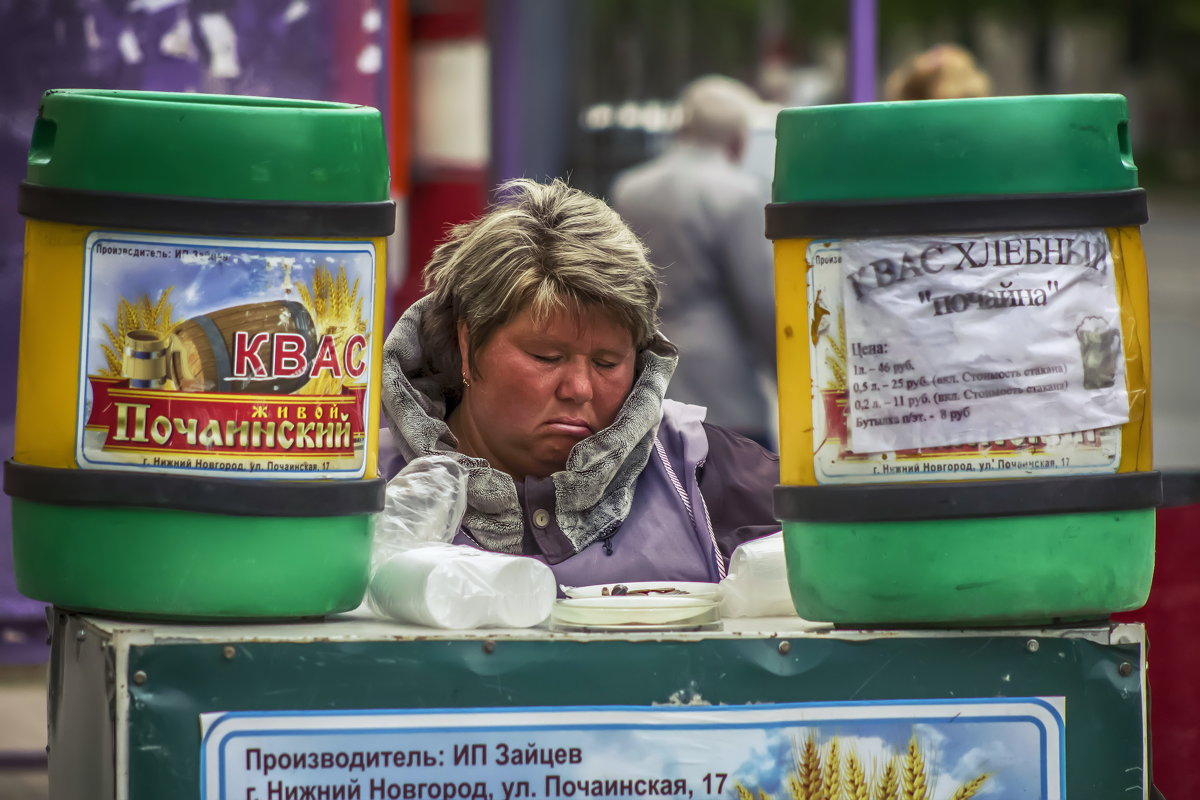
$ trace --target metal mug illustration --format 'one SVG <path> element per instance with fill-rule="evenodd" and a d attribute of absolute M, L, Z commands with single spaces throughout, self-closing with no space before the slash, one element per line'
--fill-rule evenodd
<path fill-rule="evenodd" d="M 1101 317 L 1089 316 L 1083 319 L 1075 330 L 1079 343 L 1083 369 L 1083 387 L 1088 390 L 1105 389 L 1114 386 L 1121 353 L 1120 329 L 1111 325 Z"/>

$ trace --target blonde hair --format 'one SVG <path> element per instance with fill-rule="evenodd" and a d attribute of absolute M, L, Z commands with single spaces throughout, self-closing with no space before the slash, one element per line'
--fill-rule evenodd
<path fill-rule="evenodd" d="M 475 372 L 474 355 L 499 327 L 527 308 L 538 321 L 557 311 L 576 313 L 584 307 L 600 308 L 629 331 L 636 349 L 644 349 L 657 334 L 659 294 L 656 273 L 640 240 L 609 205 L 557 179 L 545 184 L 521 178 L 501 185 L 496 203 L 485 216 L 453 228 L 424 268 L 424 283 L 432 302 L 423 320 L 423 333 L 434 371 L 445 392 L 456 393 L 461 386 L 462 363 L 457 341 L 457 322 L 465 323 L 468 333 L 468 359 Z"/>
<path fill-rule="evenodd" d="M 971 54 L 962 47 L 951 44 L 940 44 L 911 57 L 893 71 L 885 81 L 884 99 L 889 101 L 902 100 L 951 99 L 989 96 L 991 92 L 991 80 L 977 65 Z"/>

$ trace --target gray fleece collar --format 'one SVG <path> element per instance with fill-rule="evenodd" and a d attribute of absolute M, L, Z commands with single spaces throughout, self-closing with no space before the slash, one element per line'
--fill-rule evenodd
<path fill-rule="evenodd" d="M 382 396 L 386 419 L 402 456 L 407 460 L 437 452 L 451 455 L 468 470 L 468 502 L 463 524 L 481 545 L 496 552 L 521 553 L 524 526 L 513 477 L 491 467 L 486 460 L 457 453 L 457 441 L 446 423 L 447 407 L 425 351 L 420 322 L 431 299 L 418 300 L 400 318 L 384 342 Z M 629 512 L 637 479 L 648 460 L 662 415 L 662 400 L 678 359 L 675 347 L 660 335 L 639 355 L 635 383 L 612 424 L 574 445 L 564 469 L 551 475 L 555 487 L 557 523 L 577 551 L 616 531 Z"/>

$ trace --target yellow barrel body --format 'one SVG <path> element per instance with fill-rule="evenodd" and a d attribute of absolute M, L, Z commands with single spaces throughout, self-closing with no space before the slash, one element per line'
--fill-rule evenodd
<path fill-rule="evenodd" d="M 203 391 L 183 391 L 168 383 L 168 389 L 117 390 L 108 397 L 124 407 L 124 431 L 116 427 L 119 409 L 104 417 L 87 407 L 88 386 L 103 386 L 106 378 L 122 383 L 129 378 L 118 374 L 119 341 L 106 332 L 120 333 L 122 302 L 126 303 L 130 320 L 149 312 L 166 296 L 156 318 L 141 321 L 162 326 L 166 341 L 191 321 L 171 313 L 182 306 L 180 289 L 165 277 L 138 296 L 122 297 L 108 308 L 84 306 L 112 285 L 114 276 L 86 275 L 89 236 L 96 243 L 137 238 L 139 250 L 211 247 L 212 238 L 175 232 L 121 231 L 31 219 L 27 220 L 14 459 L 20 463 L 59 468 L 136 466 L 143 471 L 212 474 L 255 473 L 255 477 L 326 479 L 375 477 L 376 467 L 382 338 L 386 238 L 376 237 L 359 240 L 221 237 L 221 253 L 240 269 L 257 274 L 253 294 L 269 292 L 268 280 L 278 284 L 276 295 L 284 298 L 283 282 L 290 281 L 292 300 L 317 317 L 316 342 L 329 341 L 336 364 L 325 359 L 326 370 L 307 354 L 308 372 L 284 386 L 300 384 L 286 393 L 244 393 L 231 380 L 224 391 L 209 381 Z M 365 269 L 347 275 L 346 263 L 292 271 L 288 278 L 250 255 L 263 248 L 324 259 L 326 253 L 357 252 Z M 322 443 L 304 448 L 314 434 L 284 437 L 292 446 L 266 445 L 266 423 L 319 423 L 326 426 L 344 416 L 357 421 L 348 427 L 351 447 L 345 447 L 345 437 L 322 426 Z M 357 378 L 349 376 L 346 363 L 346 327 L 354 327 L 366 345 L 353 351 L 352 371 L 367 366 Z M 159 416 L 169 419 L 173 435 L 160 445 L 148 429 Z M 215 422 L 220 429 L 220 446 L 199 445 L 205 426 Z M 192 303 L 192 309 L 248 305 L 250 296 L 213 303 Z M 84 440 L 90 425 L 106 437 L 100 448 L 89 448 Z M 242 422 L 260 423 L 257 448 L 250 433 L 242 445 Z M 123 434 L 129 449 L 103 455 L 104 446 Z M 259 358 L 247 367 L 269 366 L 270 342 L 254 352 Z M 136 428 L 138 407 L 156 400 L 146 410 L 145 432 Z M 178 383 L 187 368 L 167 367 L 167 381 Z M 265 332 L 251 321 L 243 340 Z M 188 346 L 175 335 L 176 361 Z M 154 460 L 188 462 L 192 466 L 155 465 Z M 273 312 L 281 300 L 258 302 Z M 188 432 L 194 422 L 197 429 L 189 445 Z M 234 436 L 227 436 L 226 426 L 232 421 Z M 163 413 L 183 409 L 195 413 Z"/>
<path fill-rule="evenodd" d="M 1146 265 L 1138 227 L 1148 218 L 1130 147 L 1126 101 L 1118 95 L 1060 95 L 837 105 L 786 109 L 778 116 L 773 201 L 765 217 L 775 253 L 781 477 L 773 499 L 783 529 L 792 597 L 800 616 L 848 625 L 1028 625 L 1093 619 L 1144 604 L 1153 574 L 1155 507 L 1162 501 L 1161 477 L 1152 466 L 1150 336 Z"/>
<path fill-rule="evenodd" d="M 14 457 L 5 463 L 4 490 L 12 497 L 14 570 L 21 593 L 62 607 L 134 616 L 201 619 L 307 617 L 352 609 L 360 603 L 366 583 L 373 515 L 382 508 L 384 484 L 377 466 L 387 236 L 395 227 L 381 117 L 375 108 L 305 100 L 105 90 L 52 90 L 43 95 L 17 205 L 26 222 Z"/>

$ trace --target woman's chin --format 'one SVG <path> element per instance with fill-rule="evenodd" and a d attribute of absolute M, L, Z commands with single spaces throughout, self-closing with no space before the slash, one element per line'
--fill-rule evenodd
<path fill-rule="evenodd" d="M 570 452 L 570 447 L 556 449 L 537 454 L 531 465 L 531 474 L 540 477 L 547 477 L 555 472 L 565 469 Z"/>

